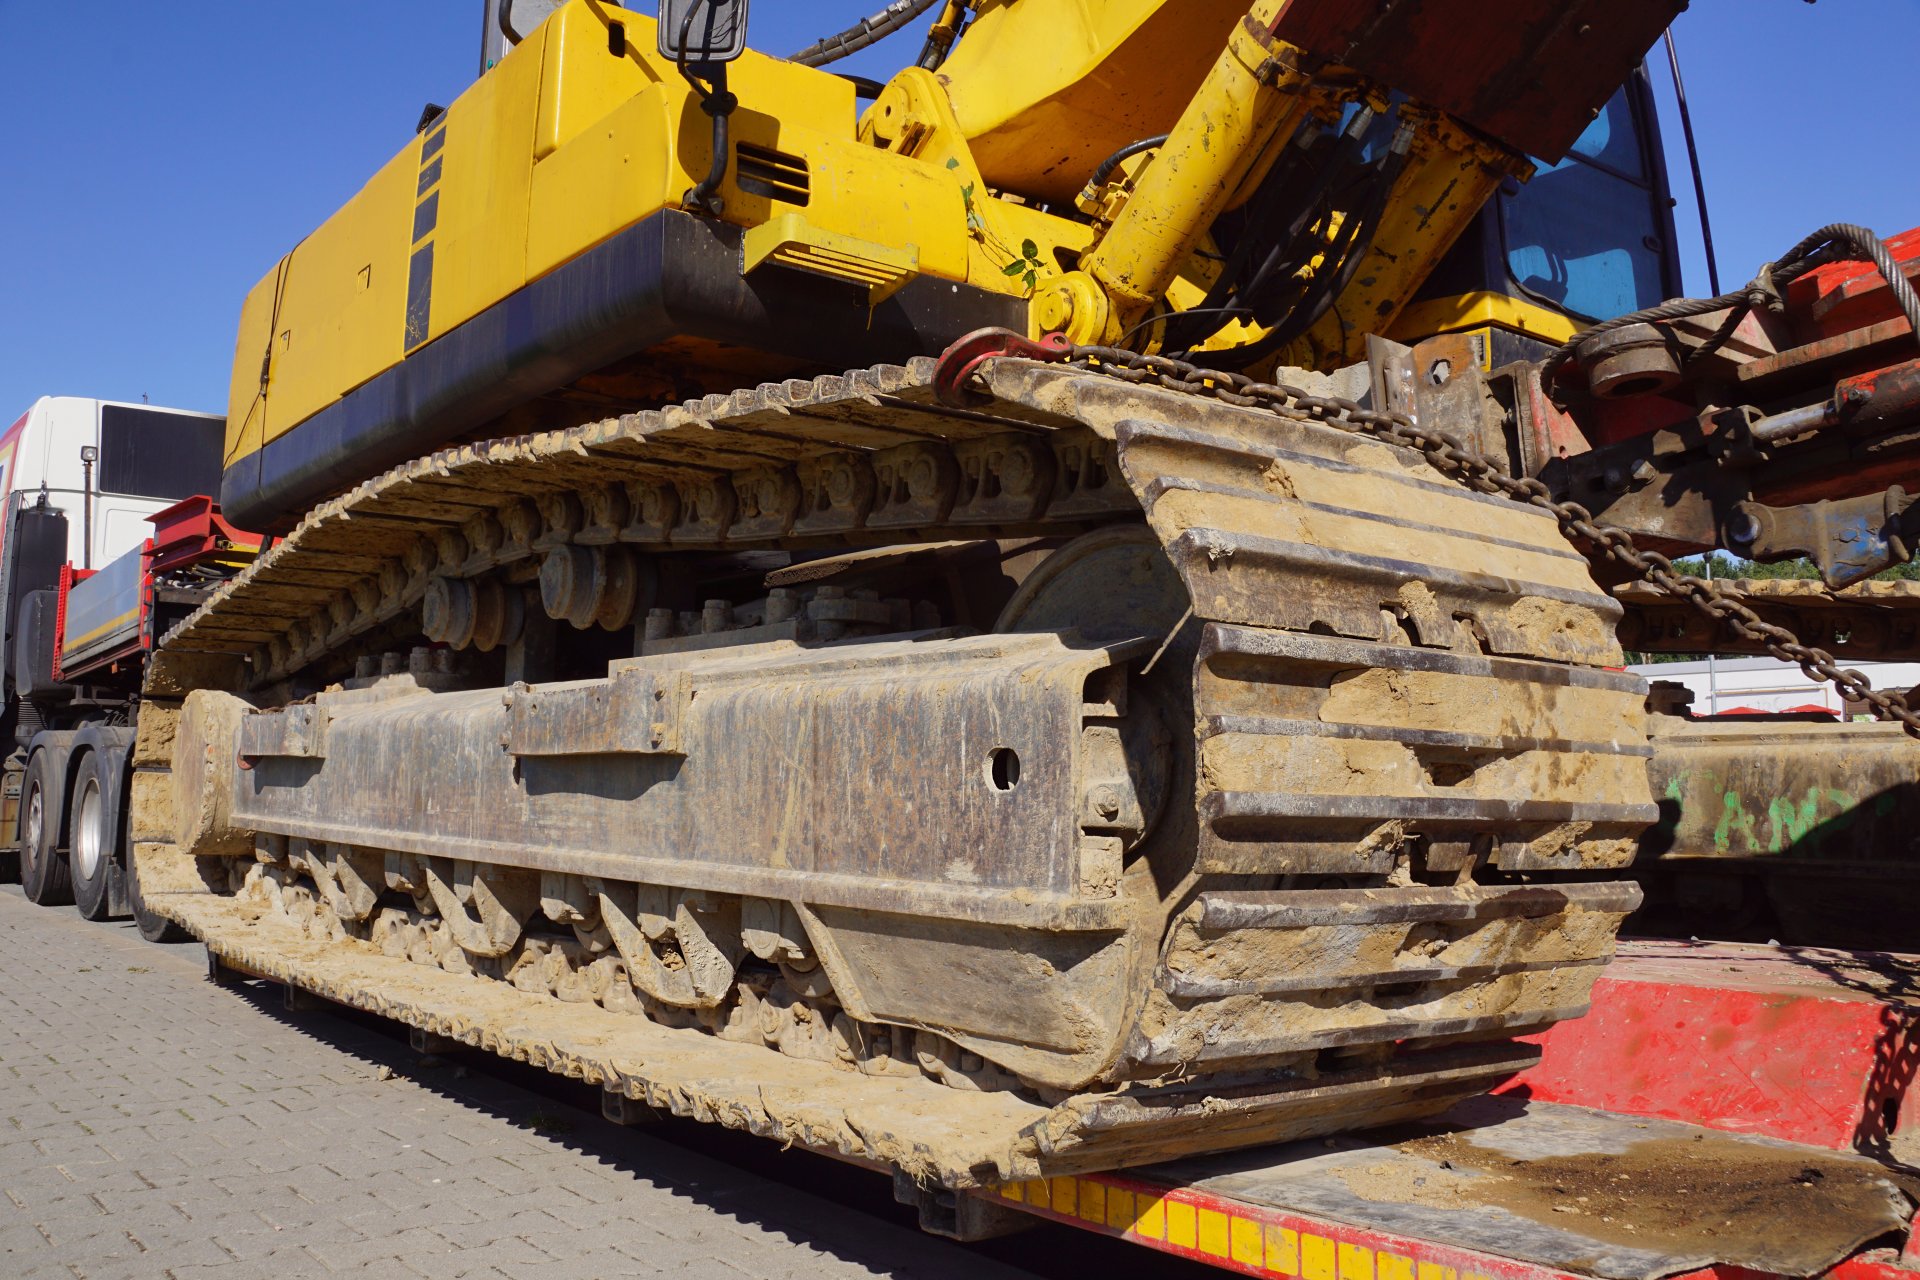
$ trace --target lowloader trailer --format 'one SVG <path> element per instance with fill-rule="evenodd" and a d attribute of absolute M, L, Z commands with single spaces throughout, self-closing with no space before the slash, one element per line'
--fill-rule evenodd
<path fill-rule="evenodd" d="M 1420 1125 L 1099 1174 L 1023 1182 L 945 1202 L 921 1198 L 923 1224 L 948 1233 L 1009 1230 L 1019 1213 L 1115 1237 L 1241 1275 L 1308 1280 L 1730 1280 L 1734 1277 L 1822 1276 L 1837 1280 L 1910 1280 L 1920 1272 L 1920 1221 L 1915 1220 L 1913 1163 L 1920 1152 L 1920 1098 L 1912 1084 L 1920 1052 L 1920 962 L 1912 957 L 1758 945 L 1628 942 L 1595 987 L 1593 1011 L 1542 1035 L 1543 1060 L 1487 1096 Z"/>

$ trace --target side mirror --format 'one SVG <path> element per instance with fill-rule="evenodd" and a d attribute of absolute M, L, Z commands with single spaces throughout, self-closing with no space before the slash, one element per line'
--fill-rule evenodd
<path fill-rule="evenodd" d="M 748 0 L 659 0 L 658 49 L 662 56 L 680 64 L 723 63 L 737 59 L 746 49 Z"/>

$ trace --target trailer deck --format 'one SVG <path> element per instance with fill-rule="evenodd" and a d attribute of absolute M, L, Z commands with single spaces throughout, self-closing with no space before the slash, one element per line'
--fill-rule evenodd
<path fill-rule="evenodd" d="M 1915 1034 L 1920 962 L 1910 957 L 1771 947 L 1668 942 L 1628 944 L 1596 988 L 1593 1012 L 1541 1036 L 1543 1060 L 1493 1096 L 1462 1104 L 1440 1121 L 1097 1175 L 1024 1182 L 990 1192 L 996 1204 L 1244 1274 L 1316 1280 L 1645 1280 L 1678 1275 L 1830 1275 L 1839 1280 L 1912 1280 L 1915 1176 L 1909 1169 L 1908 1094 L 1920 1053 Z"/>

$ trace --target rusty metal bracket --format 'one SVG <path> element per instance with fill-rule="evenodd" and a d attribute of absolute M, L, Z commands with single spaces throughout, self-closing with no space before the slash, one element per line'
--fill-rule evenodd
<path fill-rule="evenodd" d="M 271 713 L 246 716 L 240 724 L 238 754 L 243 758 L 275 757 L 325 759 L 328 716 L 325 708 L 311 703 L 293 705 Z"/>
<path fill-rule="evenodd" d="M 609 680 L 541 686 L 514 685 L 503 694 L 509 721 L 503 745 L 514 756 L 554 756 L 614 754 L 683 754 L 681 725 L 692 687 L 686 672 L 659 672 L 616 665 Z"/>
<path fill-rule="evenodd" d="M 1757 560 L 1777 560 L 1803 555 L 1814 561 L 1827 585 L 1837 590 L 1912 559 L 1914 537 L 1920 530 L 1913 499 L 1897 484 L 1879 494 L 1786 507 L 1773 507 L 1754 502 L 1741 503 L 1738 510 L 1747 523 L 1735 533 L 1745 535 L 1746 553 Z"/>

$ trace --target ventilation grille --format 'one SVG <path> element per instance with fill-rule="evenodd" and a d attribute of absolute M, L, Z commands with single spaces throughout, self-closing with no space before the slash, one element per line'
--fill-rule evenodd
<path fill-rule="evenodd" d="M 752 144 L 740 143 L 735 150 L 737 167 L 736 180 L 739 190 L 775 201 L 804 207 L 809 202 L 810 182 L 806 162 L 803 158 Z"/>

